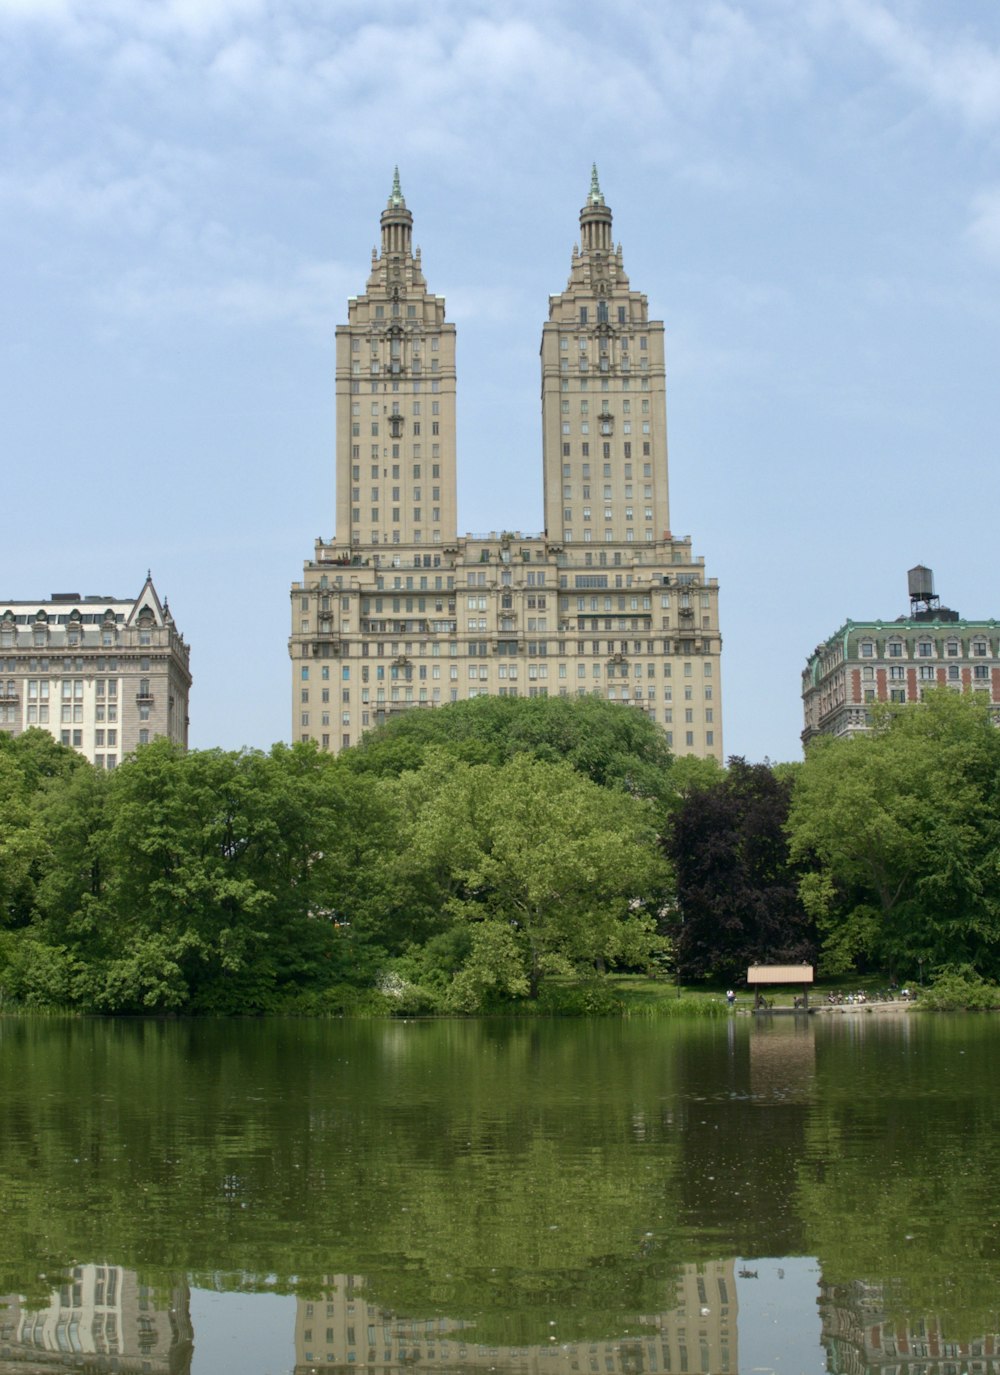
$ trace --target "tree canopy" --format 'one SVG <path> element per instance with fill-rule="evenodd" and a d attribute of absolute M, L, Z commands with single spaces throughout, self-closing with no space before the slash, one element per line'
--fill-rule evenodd
<path fill-rule="evenodd" d="M 357 747 L 343 757 L 352 770 L 394 775 L 418 767 L 429 749 L 443 749 L 466 762 L 500 764 L 523 752 L 550 763 L 565 762 L 597 784 L 660 798 L 669 796 L 672 758 L 664 733 L 642 712 L 593 697 L 502 698 L 483 696 L 431 710 L 405 712 L 365 736 Z"/>
<path fill-rule="evenodd" d="M 559 980 L 587 980 L 588 1000 L 606 970 L 657 970 L 671 957 L 684 978 L 736 982 L 753 962 L 813 962 L 821 945 L 821 972 L 877 969 L 906 979 L 947 966 L 994 980 L 1000 975 L 1000 732 L 977 697 L 941 691 L 920 704 L 877 712 L 872 733 L 851 740 L 818 740 L 802 765 L 672 759 L 659 729 L 642 713 L 594 698 L 476 699 L 436 710 L 408 712 L 336 759 L 304 744 L 261 751 L 182 751 L 162 740 L 143 747 L 113 772 L 98 771 L 40 730 L 0 739 L 0 1001 L 99 1012 L 474 1011 L 555 994 Z"/>
<path fill-rule="evenodd" d="M 713 779 L 709 774 L 687 792 L 674 813 L 664 846 L 676 872 L 676 907 L 670 925 L 681 975 L 691 978 L 723 978 L 728 982 L 743 981 L 749 964 L 813 962 L 816 936 L 798 895 L 799 872 L 790 860 L 785 830 L 792 788 L 792 774 L 779 775 L 766 764 L 748 764 L 743 758 L 731 758 L 727 770 Z"/>
<path fill-rule="evenodd" d="M 346 996 L 375 998 L 371 1006 L 398 1007 L 400 988 L 421 1007 L 469 1010 L 505 999 L 536 995 L 547 975 L 643 966 L 663 944 L 654 919 L 669 880 L 657 843 L 670 762 L 661 734 L 639 714 L 599 701 L 496 700 L 462 704 L 467 710 L 414 713 L 336 759 L 304 745 L 262 751 L 182 751 L 163 740 L 142 748 L 112 773 L 99 772 L 40 732 L 0 741 L 0 912 L 0 991 L 21 1003 L 109 1012 L 264 1011 L 290 1006 L 337 1007 Z"/>
<path fill-rule="evenodd" d="M 911 977 L 919 965 L 969 964 L 981 973 L 996 975 L 1000 970 L 1000 739 L 986 702 L 943 689 L 930 692 L 922 703 L 877 711 L 873 732 L 849 740 L 821 739 L 811 747 L 796 780 L 789 821 L 791 855 L 805 870 L 801 882 L 802 900 L 822 931 L 827 968 L 846 969 L 860 964 L 901 971 Z"/>

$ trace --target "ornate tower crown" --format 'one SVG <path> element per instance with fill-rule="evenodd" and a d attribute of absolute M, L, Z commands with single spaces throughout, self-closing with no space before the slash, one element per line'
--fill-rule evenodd
<path fill-rule="evenodd" d="M 596 163 L 592 167 L 590 190 L 585 204 L 580 213 L 581 234 L 580 239 L 581 251 L 586 254 L 597 251 L 608 253 L 613 250 L 612 229 L 612 212 L 606 204 L 600 188 Z"/>
<path fill-rule="evenodd" d="M 382 246 L 381 251 L 383 256 L 411 255 L 412 214 L 408 211 L 401 187 L 398 165 L 394 170 L 392 187 L 386 208 L 381 214 Z"/>

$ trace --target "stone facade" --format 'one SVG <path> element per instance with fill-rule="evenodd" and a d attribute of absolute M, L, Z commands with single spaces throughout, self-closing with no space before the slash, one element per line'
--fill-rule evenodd
<path fill-rule="evenodd" d="M 643 710 L 662 727 L 674 752 L 722 758 L 718 585 L 685 538 L 669 529 L 663 323 L 649 320 L 647 299 L 631 289 L 595 169 L 565 292 L 551 298 L 541 340 L 544 531 L 457 535 L 454 331 L 445 318 L 444 301 L 428 292 L 397 174 L 382 222 L 381 252 L 375 252 L 365 294 L 348 302 L 348 323 L 337 331 L 337 538 L 319 541 L 291 595 L 292 736 L 334 751 L 356 743 L 364 731 L 398 713 L 488 694 L 507 696 L 597 695 Z"/>
<path fill-rule="evenodd" d="M 188 737 L 189 649 L 174 622 L 166 602 L 161 602 L 149 575 L 137 599 L 124 599 L 101 595 L 55 594 L 47 601 L 0 601 L 0 729 L 14 735 L 32 726 L 46 729 L 56 739 L 80 751 L 97 767 L 114 768 L 126 754 L 162 735 L 186 747 Z"/>

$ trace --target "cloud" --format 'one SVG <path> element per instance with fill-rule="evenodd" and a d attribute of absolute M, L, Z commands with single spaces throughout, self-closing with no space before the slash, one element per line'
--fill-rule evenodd
<path fill-rule="evenodd" d="M 204 98 L 252 102 L 255 113 L 268 104 L 290 121 L 305 108 L 348 113 L 352 138 L 366 143 L 391 127 L 397 139 L 429 142 L 433 131 L 450 147 L 486 130 L 501 134 L 548 109 L 579 124 L 625 120 L 638 132 L 672 111 L 678 117 L 722 99 L 769 98 L 801 81 L 806 66 L 792 26 L 778 11 L 758 11 L 721 0 L 675 6 L 636 0 L 624 25 L 593 4 L 539 6 L 516 0 L 502 7 L 487 0 L 444 0 L 419 12 L 392 0 L 371 3 L 253 0 L 0 0 L 0 22 L 40 28 L 100 60 L 105 73 L 165 90 L 170 73 L 178 78 L 174 98 L 187 105 L 200 84 Z"/>
<path fill-rule="evenodd" d="M 357 268 L 328 260 L 266 265 L 260 272 L 228 275 L 213 272 L 201 281 L 179 273 L 138 268 L 122 275 L 116 283 L 102 288 L 96 305 L 108 317 L 154 319 L 200 318 L 227 327 L 240 324 L 263 325 L 289 323 L 330 336 L 343 311 L 343 298 L 357 289 Z"/>
<path fill-rule="evenodd" d="M 267 10 L 266 0 L 0 0 L 0 20 L 14 20 L 61 31 L 65 37 L 78 41 L 88 36 L 99 36 L 113 30 L 131 37 L 145 36 L 203 38 L 243 23 L 264 17 Z"/>
<path fill-rule="evenodd" d="M 36 171 L 10 173 L 0 178 L 0 203 L 14 204 L 64 223 L 68 220 L 86 227 L 135 235 L 148 235 L 175 209 L 174 197 L 162 179 L 153 171 L 126 171 L 107 162 L 92 162 L 88 159 L 78 158 Z"/>
<path fill-rule="evenodd" d="M 885 5 L 875 0 L 839 0 L 836 10 L 853 31 L 904 81 L 936 104 L 957 113 L 972 126 L 992 125 L 1000 118 L 1000 49 L 956 26 L 947 31 L 937 30 L 932 34 L 902 20 Z"/>

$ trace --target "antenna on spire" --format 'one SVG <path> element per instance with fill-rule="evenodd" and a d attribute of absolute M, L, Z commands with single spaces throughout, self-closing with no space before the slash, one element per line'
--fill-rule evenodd
<path fill-rule="evenodd" d="M 399 170 L 397 165 L 394 169 L 392 189 L 388 204 L 390 208 L 405 208 L 405 200 L 402 193 L 401 187 Z"/>
<path fill-rule="evenodd" d="M 595 162 L 592 166 L 590 190 L 588 198 L 588 203 L 592 205 L 604 205 L 605 201 L 599 185 L 598 170 Z"/>

